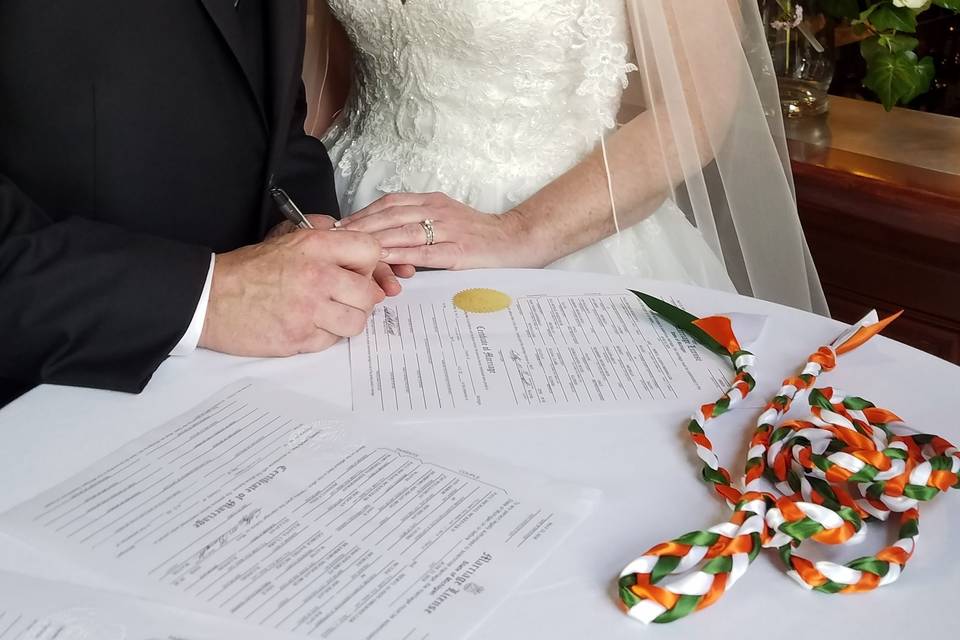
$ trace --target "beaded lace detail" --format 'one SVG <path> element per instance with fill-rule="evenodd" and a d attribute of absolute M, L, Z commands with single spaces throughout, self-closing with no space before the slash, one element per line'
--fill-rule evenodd
<path fill-rule="evenodd" d="M 346 184 L 346 197 L 352 200 L 367 167 L 378 161 L 394 166 L 377 188 L 386 192 L 413 190 L 425 175 L 433 177 L 450 196 L 469 203 L 491 185 L 505 190 L 511 203 L 522 200 L 581 160 L 613 126 L 628 73 L 637 68 L 628 62 L 628 30 L 623 0 L 414 0 L 328 0 L 332 11 L 344 26 L 355 50 L 354 86 L 346 107 L 324 140 Z"/>

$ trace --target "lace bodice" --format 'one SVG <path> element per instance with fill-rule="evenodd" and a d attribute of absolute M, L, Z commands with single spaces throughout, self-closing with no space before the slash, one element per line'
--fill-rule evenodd
<path fill-rule="evenodd" d="M 495 184 L 512 202 L 522 199 L 578 162 L 613 125 L 632 64 L 628 63 L 629 38 L 623 0 L 406 0 L 328 0 L 332 12 L 344 26 L 355 50 L 353 89 L 345 109 L 325 139 L 345 181 L 348 198 L 373 162 L 390 162 L 394 168 L 378 187 L 383 191 L 415 190 L 425 174 L 431 175 L 449 195 L 470 203 L 477 192 Z"/>

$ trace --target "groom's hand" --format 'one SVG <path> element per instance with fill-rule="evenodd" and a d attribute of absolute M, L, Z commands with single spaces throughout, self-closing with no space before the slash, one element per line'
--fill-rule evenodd
<path fill-rule="evenodd" d="M 209 303 L 199 346 L 216 351 L 247 356 L 283 356 L 323 350 L 344 337 L 355 336 L 362 332 L 372 308 L 384 298 L 383 290 L 371 279 L 383 250 L 375 239 L 366 234 L 346 231 L 304 231 L 276 236 L 260 244 L 242 248 L 216 256 Z"/>
<path fill-rule="evenodd" d="M 316 214 L 306 214 L 306 217 L 316 230 L 333 230 L 336 219 L 328 215 Z M 267 233 L 264 240 L 269 240 L 299 230 L 297 226 L 286 220 L 275 225 Z"/>
<path fill-rule="evenodd" d="M 374 269 L 373 278 L 387 296 L 392 297 L 399 295 L 402 290 L 398 278 L 410 278 L 415 274 L 415 268 L 411 265 L 399 264 L 389 265 L 381 263 Z M 327 230 L 333 229 L 336 221 L 333 217 L 319 214 L 305 214 L 307 218 L 315 229 Z M 267 234 L 265 239 L 269 240 L 290 233 L 301 231 L 297 226 L 288 221 L 282 221 L 273 227 Z"/>

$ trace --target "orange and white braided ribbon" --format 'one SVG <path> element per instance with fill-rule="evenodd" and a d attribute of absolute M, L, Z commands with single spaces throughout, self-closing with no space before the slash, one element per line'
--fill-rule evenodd
<path fill-rule="evenodd" d="M 831 389 L 813 389 L 819 375 L 835 368 L 837 356 L 860 346 L 897 317 L 878 322 L 874 312 L 830 344 L 813 353 L 799 375 L 787 379 L 759 417 L 739 489 L 733 485 L 730 473 L 722 467 L 704 428 L 744 399 L 754 388 L 755 355 L 740 349 L 724 318 L 704 318 L 693 323 L 729 349 L 737 374 L 728 391 L 715 403 L 704 405 L 692 417 L 687 427 L 703 466 L 703 477 L 735 512 L 728 521 L 655 546 L 625 568 L 619 580 L 620 599 L 629 616 L 646 623 L 673 621 L 713 604 L 743 576 L 762 548 L 777 548 L 792 577 L 805 587 L 827 593 L 853 593 L 866 591 L 895 582 L 915 548 L 918 531 L 919 503 L 960 485 L 960 452 L 940 437 L 924 435 L 897 435 L 891 427 L 901 422 L 897 416 L 857 397 L 848 397 Z M 813 562 L 794 553 L 806 539 L 828 544 L 848 544 L 862 541 L 869 519 L 886 520 L 891 513 L 900 513 L 899 540 L 877 553 L 842 565 L 825 561 Z M 811 415 L 803 420 L 783 421 L 795 400 L 805 395 L 810 399 Z"/>

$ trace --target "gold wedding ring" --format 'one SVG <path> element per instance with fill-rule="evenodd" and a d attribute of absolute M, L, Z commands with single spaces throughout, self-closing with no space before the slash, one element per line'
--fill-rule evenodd
<path fill-rule="evenodd" d="M 426 219 L 422 221 L 421 220 L 420 225 L 423 229 L 425 234 L 425 245 L 429 246 L 435 244 L 435 233 L 432 219 Z"/>

